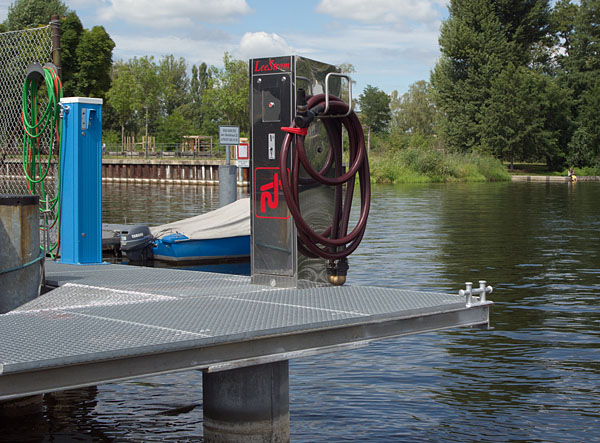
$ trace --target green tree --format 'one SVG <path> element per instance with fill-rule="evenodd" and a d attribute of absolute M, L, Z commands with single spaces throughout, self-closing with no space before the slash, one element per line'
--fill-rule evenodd
<path fill-rule="evenodd" d="M 192 75 L 190 81 L 190 95 L 191 101 L 189 107 L 188 105 L 189 110 L 186 110 L 182 113 L 192 119 L 195 128 L 201 128 L 203 119 L 202 112 L 202 103 L 205 90 L 208 88 L 209 78 L 208 67 L 203 61 L 199 66 L 193 65 L 192 68 Z"/>
<path fill-rule="evenodd" d="M 121 130 L 121 143 L 123 143 L 125 134 L 125 128 L 127 124 L 131 123 L 135 110 L 140 107 L 136 101 L 137 97 L 130 92 L 135 91 L 135 86 L 136 76 L 133 70 L 133 66 L 128 62 L 117 62 L 112 69 L 112 78 L 111 87 L 107 93 L 107 100 L 115 111 L 119 121 Z"/>
<path fill-rule="evenodd" d="M 7 17 L 4 23 L 8 31 L 25 29 L 49 24 L 52 15 L 56 14 L 60 16 L 64 16 L 70 11 L 63 1 L 59 0 L 15 0 L 8 8 L 8 12 Z"/>
<path fill-rule="evenodd" d="M 89 31 L 84 31 L 76 50 L 79 68 L 78 72 L 73 75 L 77 83 L 76 92 L 80 95 L 104 98 L 110 87 L 110 72 L 112 65 L 112 51 L 116 45 L 105 30 L 103 26 L 95 26 Z"/>
<path fill-rule="evenodd" d="M 569 160 L 573 165 L 580 166 L 599 164 L 600 124 L 597 114 L 600 101 L 600 40 L 600 0 L 581 0 L 576 8 L 574 25 L 570 38 L 570 49 L 568 55 L 561 60 L 564 71 L 563 75 L 566 82 L 573 91 L 574 101 L 574 125 L 573 138 L 569 144 Z M 563 5 L 564 10 L 571 5 Z"/>
<path fill-rule="evenodd" d="M 247 134 L 249 130 L 249 91 L 248 68 L 247 62 L 234 59 L 226 52 L 223 59 L 224 68 L 220 69 L 213 68 L 208 70 L 209 77 L 208 86 L 204 91 L 202 102 L 203 132 L 210 134 L 217 134 L 218 126 L 222 124 L 236 125 L 240 127 L 241 132 Z"/>
<path fill-rule="evenodd" d="M 574 103 L 571 89 L 565 85 L 560 77 L 551 77 L 546 75 L 542 78 L 545 80 L 544 87 L 540 92 L 540 97 L 543 101 L 542 111 L 544 115 L 544 130 L 548 135 L 546 138 L 548 142 L 538 146 L 538 152 L 542 158 L 545 158 L 548 169 L 553 170 L 560 170 L 564 168 L 567 157 L 567 148 L 574 129 L 572 112 Z"/>
<path fill-rule="evenodd" d="M 437 117 L 437 109 L 433 100 L 431 86 L 428 82 L 421 80 L 410 85 L 408 92 L 399 97 L 397 91 L 393 91 L 391 98 L 392 122 L 393 127 L 403 133 L 429 136 L 434 134 L 435 124 Z"/>
<path fill-rule="evenodd" d="M 562 60 L 569 56 L 571 52 L 572 41 L 575 28 L 575 20 L 578 13 L 578 6 L 570 1 L 572 0 L 558 0 L 553 8 L 549 18 L 551 25 L 551 29 L 555 36 L 555 46 L 562 47 L 563 50 L 557 53 L 557 59 Z"/>
<path fill-rule="evenodd" d="M 158 67 L 153 57 L 144 56 L 140 58 L 135 58 L 131 61 L 135 75 L 135 88 L 131 91 L 137 105 L 135 114 L 137 118 L 138 126 L 144 128 L 144 134 L 151 134 L 155 133 L 160 121 L 160 106 L 159 102 L 160 84 L 158 73 Z"/>
<path fill-rule="evenodd" d="M 442 114 L 440 127 L 445 143 L 450 149 L 463 152 L 485 147 L 483 141 L 484 133 L 488 143 L 490 139 L 490 128 L 484 127 L 492 121 L 485 117 L 485 110 L 490 107 L 498 112 L 502 102 L 499 96 L 495 96 L 496 103 L 491 106 L 490 96 L 497 93 L 493 89 L 505 79 L 498 79 L 511 63 L 515 69 L 523 67 L 530 70 L 537 54 L 544 53 L 539 48 L 549 44 L 549 9 L 547 0 L 502 0 L 498 1 L 482 0 L 451 0 L 448 19 L 442 24 L 439 42 L 442 55 L 431 75 L 431 81 L 435 91 L 436 102 Z M 515 131 L 528 131 L 527 127 L 519 128 L 514 127 Z M 526 89 L 520 89 L 521 93 L 527 93 Z"/>
<path fill-rule="evenodd" d="M 350 63 L 342 63 L 336 66 L 336 68 L 342 73 L 347 74 L 351 74 L 356 72 L 354 65 Z"/>
<path fill-rule="evenodd" d="M 75 12 L 71 12 L 61 19 L 61 56 L 62 78 L 63 92 L 64 96 L 75 96 L 78 89 L 75 77 L 79 70 L 79 60 L 77 54 L 77 48 L 84 32 L 83 26 L 79 18 Z"/>
<path fill-rule="evenodd" d="M 160 60 L 157 73 L 160 84 L 159 95 L 159 101 L 161 108 L 161 115 L 168 116 L 172 114 L 175 109 L 186 103 L 189 99 L 189 80 L 187 76 L 187 64 L 183 58 L 175 59 L 174 55 L 167 55 Z"/>
<path fill-rule="evenodd" d="M 574 166 L 595 166 L 600 167 L 600 80 L 597 79 L 595 82 L 590 84 L 589 88 L 580 98 L 575 132 L 569 146 L 569 154 L 568 159 L 570 164 Z"/>
<path fill-rule="evenodd" d="M 512 55 L 512 45 L 508 42 L 503 26 L 489 0 L 451 0 L 449 8 L 449 18 L 442 23 L 439 40 L 441 56 L 431 75 L 431 82 L 434 88 L 436 102 L 443 116 L 441 120 L 440 129 L 445 142 L 451 150 L 465 152 L 480 146 L 482 134 L 481 121 L 482 109 L 488 97 L 493 79 L 500 73 Z"/>
<path fill-rule="evenodd" d="M 483 146 L 487 147 L 497 158 L 510 162 L 512 171 L 515 160 L 520 160 L 532 157 L 532 149 L 542 142 L 544 122 L 540 107 L 539 93 L 540 87 L 531 71 L 522 67 L 516 67 L 510 63 L 493 81 L 490 90 L 490 94 L 482 110 L 482 136 Z"/>
<path fill-rule="evenodd" d="M 390 98 L 385 92 L 376 87 L 369 85 L 367 85 L 359 97 L 360 113 L 361 119 L 365 125 L 374 132 L 377 133 L 383 132 L 386 130 L 391 119 Z"/>
<path fill-rule="evenodd" d="M 169 115 L 165 118 L 158 127 L 157 134 L 157 141 L 160 143 L 178 143 L 182 141 L 183 136 L 190 135 L 193 131 L 192 122 L 184 116 L 181 109 L 177 108 Z"/>
<path fill-rule="evenodd" d="M 508 41 L 512 43 L 513 53 L 513 58 L 512 62 L 517 66 L 529 64 L 533 55 L 532 50 L 540 41 L 550 45 L 550 17 L 551 13 L 548 0 L 495 0 L 491 3 L 494 8 L 496 15 L 501 23 Z"/>
<path fill-rule="evenodd" d="M 370 152 L 371 132 L 377 133 L 381 133 L 387 130 L 391 119 L 390 98 L 385 92 L 374 86 L 367 85 L 359 97 L 360 115 L 360 119 L 367 128 L 367 148 Z"/>
<path fill-rule="evenodd" d="M 201 92 L 198 68 L 196 65 L 193 65 L 191 71 L 192 75 L 190 81 L 190 95 L 192 103 L 196 104 L 200 104 L 201 100 L 202 92 Z"/>

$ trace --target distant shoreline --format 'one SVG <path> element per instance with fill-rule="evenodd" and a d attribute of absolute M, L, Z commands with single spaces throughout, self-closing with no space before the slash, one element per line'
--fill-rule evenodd
<path fill-rule="evenodd" d="M 511 175 L 511 181 L 516 181 L 539 182 L 573 182 L 572 178 L 567 176 L 558 176 L 524 175 Z M 600 181 L 600 176 L 577 176 L 577 181 Z"/>

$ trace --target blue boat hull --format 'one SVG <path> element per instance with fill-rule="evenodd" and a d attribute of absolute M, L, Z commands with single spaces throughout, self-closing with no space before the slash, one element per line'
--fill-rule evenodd
<path fill-rule="evenodd" d="M 155 260 L 160 260 L 172 262 L 177 262 L 231 260 L 245 258 L 249 258 L 250 254 L 250 235 L 243 236 L 212 239 L 192 240 L 181 234 L 172 234 L 161 239 L 155 240 L 155 245 L 152 249 Z"/>

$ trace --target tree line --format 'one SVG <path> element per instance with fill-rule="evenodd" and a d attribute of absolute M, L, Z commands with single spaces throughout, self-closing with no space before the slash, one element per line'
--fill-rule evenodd
<path fill-rule="evenodd" d="M 600 118 L 597 111 L 600 103 L 600 0 L 559 0 L 551 7 L 548 0 L 451 0 L 449 7 L 449 18 L 442 24 L 439 40 L 441 56 L 431 74 L 432 95 L 439 113 L 437 131 L 448 148 L 457 151 L 477 151 L 491 154 L 508 162 L 544 160 L 550 169 L 560 170 L 566 166 L 600 166 Z"/>
<path fill-rule="evenodd" d="M 487 154 L 513 164 L 518 161 L 545 162 L 550 170 L 562 170 L 567 166 L 600 168 L 600 0 L 559 0 L 551 7 L 548 0 L 450 0 L 449 16 L 441 26 L 439 40 L 441 54 L 428 81 L 415 82 L 403 96 L 396 91 L 389 95 L 375 87 L 367 86 L 359 98 L 362 113 L 361 120 L 376 134 L 375 147 L 385 151 L 416 145 L 444 150 L 448 152 Z"/>
<path fill-rule="evenodd" d="M 246 62 L 234 59 L 227 52 L 223 58 L 223 69 L 202 63 L 189 67 L 185 59 L 167 55 L 159 59 L 148 56 L 113 62 L 112 55 L 115 44 L 103 26 L 95 26 L 91 29 L 85 29 L 75 11 L 71 11 L 61 0 L 16 0 L 9 6 L 7 18 L 0 26 L 0 32 L 19 30 L 48 24 L 53 13 L 60 16 L 63 96 L 87 96 L 103 98 L 103 142 L 108 143 L 120 143 L 127 136 L 140 137 L 146 135 L 154 136 L 157 143 L 181 143 L 183 135 L 217 135 L 219 124 L 239 125 L 242 133 L 248 135 L 249 129 L 248 108 L 249 104 L 248 67 Z"/>
<path fill-rule="evenodd" d="M 390 94 L 368 84 L 357 99 L 359 115 L 374 150 L 391 151 L 414 145 L 451 152 L 487 154 L 511 163 L 522 161 L 545 161 L 549 168 L 559 170 L 567 166 L 600 166 L 600 118 L 597 111 L 600 103 L 600 0 L 559 0 L 551 6 L 549 0 L 450 0 L 448 17 L 441 26 L 439 38 L 440 56 L 428 80 L 415 82 L 404 95 L 395 90 Z M 74 11 L 70 11 L 60 0 L 15 0 L 0 30 L 20 29 L 48 23 L 50 14 L 59 13 L 61 18 L 64 95 L 90 95 L 105 99 L 104 115 L 105 140 L 118 143 L 125 136 L 154 135 L 158 142 L 180 142 L 183 135 L 216 135 L 220 124 L 239 125 L 243 134 L 248 134 L 248 64 L 225 53 L 222 68 L 200 64 L 189 67 L 185 59 L 167 55 L 159 59 L 143 57 L 112 63 L 113 42 L 102 26 L 85 29 Z M 341 65 L 343 71 L 352 71 L 352 65 Z"/>

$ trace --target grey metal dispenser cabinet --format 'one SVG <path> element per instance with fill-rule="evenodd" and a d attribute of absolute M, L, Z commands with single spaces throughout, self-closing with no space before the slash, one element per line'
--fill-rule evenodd
<path fill-rule="evenodd" d="M 326 231 L 336 216 L 334 208 L 336 200 L 342 200 L 341 193 L 348 185 L 327 186 L 313 179 L 305 167 L 296 160 L 297 141 L 292 138 L 288 138 L 290 155 L 282 159 L 282 147 L 291 130 L 303 131 L 303 154 L 312 167 L 330 179 L 343 170 L 341 154 L 342 138 L 341 124 L 339 130 L 332 130 L 320 119 L 341 117 L 333 109 L 329 112 L 321 108 L 322 114 L 312 120 L 303 128 L 298 128 L 297 115 L 299 109 L 306 109 L 305 97 L 321 96 L 325 97 L 346 95 L 345 99 L 351 104 L 351 83 L 348 77 L 341 74 L 335 66 L 296 56 L 250 59 L 250 137 L 252 188 L 252 206 L 251 210 L 252 226 L 251 265 L 252 283 L 278 287 L 304 287 L 308 282 L 327 283 L 328 261 L 311 253 L 298 242 L 299 234 L 293 215 L 286 201 L 283 188 L 287 185 L 297 189 L 299 209 L 305 222 L 318 233 Z M 333 145 L 340 146 L 340 155 L 336 156 L 331 153 Z M 323 247 L 334 252 L 336 247 Z"/>

